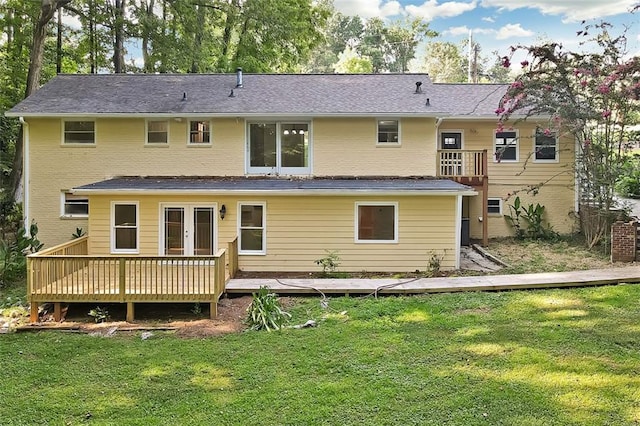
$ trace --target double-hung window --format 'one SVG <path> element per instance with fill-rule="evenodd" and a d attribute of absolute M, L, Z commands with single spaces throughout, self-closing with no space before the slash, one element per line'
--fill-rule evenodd
<path fill-rule="evenodd" d="M 397 211 L 398 207 L 397 203 L 369 202 L 360 202 L 356 204 L 356 242 L 361 243 L 394 243 L 398 242 L 398 215 Z"/>
<path fill-rule="evenodd" d="M 554 162 L 558 161 L 558 141 L 555 133 L 551 132 L 544 132 L 537 128 L 535 135 L 534 150 L 534 162 Z"/>
<path fill-rule="evenodd" d="M 266 234 L 265 230 L 266 214 L 266 207 L 265 203 L 239 203 L 239 210 L 238 226 L 239 230 L 239 254 L 266 254 Z"/>
<path fill-rule="evenodd" d="M 72 194 L 69 192 L 62 192 L 62 207 L 61 216 L 68 218 L 84 218 L 88 217 L 89 209 L 89 202 L 87 197 Z"/>
<path fill-rule="evenodd" d="M 189 120 L 189 130 L 188 145 L 211 145 L 211 126 L 209 121 L 197 120 Z"/>
<path fill-rule="evenodd" d="M 113 202 L 111 212 L 111 251 L 115 253 L 138 253 L 138 237 L 139 231 L 138 226 L 139 222 L 138 207 L 138 202 Z"/>
<path fill-rule="evenodd" d="M 168 120 L 149 120 L 146 122 L 147 128 L 146 137 L 147 135 L 146 143 L 149 145 L 164 145 L 168 144 L 168 136 L 169 124 Z"/>
<path fill-rule="evenodd" d="M 495 137 L 495 150 L 494 157 L 496 162 L 518 162 L 518 135 L 516 131 L 502 131 L 500 132 L 496 132 Z"/>
<path fill-rule="evenodd" d="M 400 143 L 399 134 L 399 120 L 377 120 L 377 136 L 378 134 L 377 143 L 380 145 L 397 145 Z"/>
<path fill-rule="evenodd" d="M 311 143 L 309 123 L 285 122 L 257 122 L 248 124 L 248 142 L 247 165 L 248 173 L 277 174 L 310 174 L 310 153 Z"/>
<path fill-rule="evenodd" d="M 95 121 L 64 121 L 63 126 L 63 144 L 95 144 Z"/>

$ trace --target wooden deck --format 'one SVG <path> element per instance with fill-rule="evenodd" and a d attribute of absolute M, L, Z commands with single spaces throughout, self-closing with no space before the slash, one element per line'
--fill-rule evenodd
<path fill-rule="evenodd" d="M 262 286 L 267 286 L 274 292 L 280 294 L 316 294 L 320 292 L 327 294 L 411 294 L 466 291 L 491 291 L 545 288 L 577 287 L 640 282 L 640 268 L 636 266 L 594 270 L 532 274 L 502 275 L 407 279 L 230 279 L 226 286 L 226 293 L 245 294 L 255 292 Z"/>
<path fill-rule="evenodd" d="M 38 304 L 46 302 L 54 302 L 56 311 L 60 311 L 60 303 L 82 302 L 127 303 L 127 321 L 134 319 L 134 303 L 139 302 L 195 302 L 210 303 L 212 319 L 217 313 L 217 301 L 224 292 L 226 281 L 237 272 L 237 240 L 230 242 L 228 249 L 221 249 L 213 256 L 145 256 L 133 255 L 91 256 L 87 254 L 88 237 L 84 237 L 29 256 L 27 260 L 27 274 L 28 295 L 31 306 L 31 322 L 38 320 Z"/>

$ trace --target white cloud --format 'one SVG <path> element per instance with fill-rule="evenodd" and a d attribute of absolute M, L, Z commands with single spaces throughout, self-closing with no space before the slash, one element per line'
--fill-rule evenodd
<path fill-rule="evenodd" d="M 458 16 L 466 12 L 473 10 L 477 7 L 477 1 L 463 2 L 452 1 L 440 3 L 436 0 L 428 0 L 419 6 L 410 5 L 406 6 L 406 10 L 410 15 L 430 21 L 438 17 L 453 17 Z"/>
<path fill-rule="evenodd" d="M 491 29 L 481 28 L 477 28 L 471 29 L 466 26 L 459 26 L 457 27 L 451 27 L 444 31 L 443 30 L 443 35 L 450 35 L 455 36 L 464 35 L 468 35 L 470 30 L 471 30 L 473 34 L 493 34 L 497 32 Z"/>
<path fill-rule="evenodd" d="M 507 24 L 499 29 L 496 34 L 496 39 L 500 40 L 504 40 L 516 37 L 529 37 L 535 34 L 533 31 L 523 29 L 520 24 Z"/>
<path fill-rule="evenodd" d="M 628 13 L 633 6 L 637 4 L 637 0 L 617 0 L 613 1 L 599 0 L 489 0 L 481 0 L 481 6 L 486 7 L 495 7 L 501 9 L 510 11 L 522 8 L 538 9 L 541 13 L 549 15 L 561 15 L 564 22 L 574 22 L 589 19 L 597 19 L 624 13 Z"/>
<path fill-rule="evenodd" d="M 486 22 L 493 23 L 496 21 L 491 17 L 483 17 L 482 20 Z"/>
<path fill-rule="evenodd" d="M 384 0 L 334 0 L 334 6 L 337 11 L 349 16 L 356 15 L 366 19 L 374 17 L 378 17 L 382 18 L 399 15 L 403 13 L 401 4 L 395 0 L 388 1 Z"/>

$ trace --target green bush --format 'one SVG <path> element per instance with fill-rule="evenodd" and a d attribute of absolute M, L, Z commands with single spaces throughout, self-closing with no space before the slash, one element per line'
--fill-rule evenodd
<path fill-rule="evenodd" d="M 525 206 L 521 202 L 520 198 L 516 197 L 513 204 L 509 205 L 511 214 L 505 216 L 510 225 L 514 228 L 517 238 L 522 239 L 553 239 L 557 237 L 557 233 L 553 231 L 550 225 L 544 223 L 545 207 L 538 203 Z"/>
<path fill-rule="evenodd" d="M 623 197 L 632 198 L 640 198 L 640 155 L 635 155 L 632 157 L 628 157 L 623 167 L 623 170 L 619 179 L 616 183 L 616 192 Z"/>
<path fill-rule="evenodd" d="M 247 322 L 251 329 L 258 330 L 266 329 L 268 331 L 281 329 L 285 323 L 291 316 L 281 308 L 276 294 L 270 292 L 268 287 L 261 286 L 258 293 L 252 293 L 253 300 L 248 309 Z"/>

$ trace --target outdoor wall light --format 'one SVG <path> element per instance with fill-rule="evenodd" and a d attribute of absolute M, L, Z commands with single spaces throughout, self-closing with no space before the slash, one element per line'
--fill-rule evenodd
<path fill-rule="evenodd" d="M 219 211 L 221 220 L 223 220 L 225 218 L 226 212 L 226 206 L 223 204 L 220 209 Z"/>

